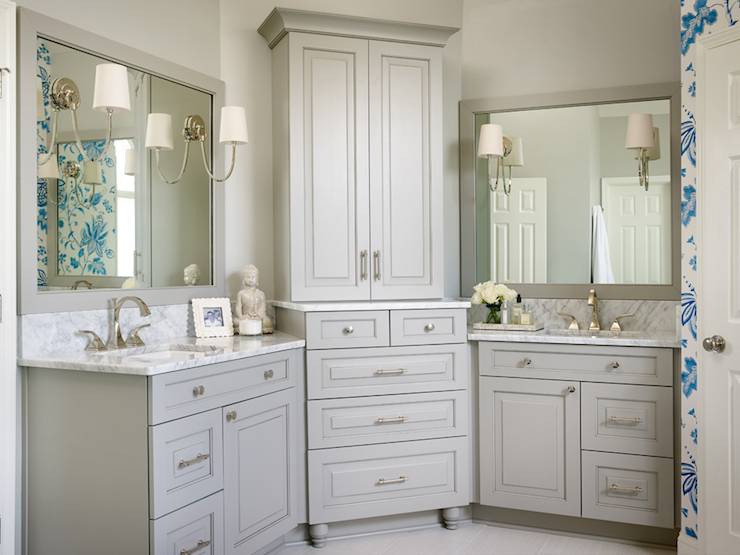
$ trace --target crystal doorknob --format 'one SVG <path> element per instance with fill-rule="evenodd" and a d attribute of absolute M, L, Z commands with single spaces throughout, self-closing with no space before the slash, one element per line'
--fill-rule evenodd
<path fill-rule="evenodd" d="M 717 335 L 713 335 L 713 336 L 705 338 L 702 343 L 704 350 L 710 352 L 715 352 L 719 353 L 723 352 L 726 346 L 726 340 L 721 336 Z"/>

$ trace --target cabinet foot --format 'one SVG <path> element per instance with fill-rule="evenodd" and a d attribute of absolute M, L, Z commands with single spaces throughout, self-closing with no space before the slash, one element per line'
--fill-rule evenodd
<path fill-rule="evenodd" d="M 315 524 L 309 526 L 309 532 L 312 542 L 313 547 L 318 548 L 323 548 L 326 544 L 329 529 L 327 524 Z"/>
<path fill-rule="evenodd" d="M 444 524 L 447 529 L 452 530 L 456 530 L 458 527 L 458 522 L 461 515 L 461 511 L 459 507 L 454 507 L 452 508 L 446 508 L 442 510 L 442 515 Z"/>

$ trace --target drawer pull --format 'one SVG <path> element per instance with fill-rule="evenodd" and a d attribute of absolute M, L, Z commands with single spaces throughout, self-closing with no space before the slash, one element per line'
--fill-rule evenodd
<path fill-rule="evenodd" d="M 352 325 L 348 326 L 343 329 L 343 333 L 346 335 L 351 335 L 354 331 L 354 329 Z"/>
<path fill-rule="evenodd" d="M 621 486 L 615 483 L 609 484 L 609 491 L 614 493 L 618 493 L 632 495 L 636 495 L 640 494 L 643 490 L 640 486 L 629 487 Z"/>
<path fill-rule="evenodd" d="M 626 425 L 639 425 L 643 420 L 639 417 L 627 417 L 613 416 L 609 416 L 608 421 L 615 424 Z"/>
<path fill-rule="evenodd" d="M 433 323 L 429 323 L 424 326 L 424 331 L 426 332 L 430 332 L 434 331 L 435 327 L 435 324 Z"/>
<path fill-rule="evenodd" d="M 620 364 L 618 361 L 614 361 L 609 364 L 610 369 L 615 369 L 615 370 L 620 368 Z"/>
<path fill-rule="evenodd" d="M 193 388 L 193 395 L 194 397 L 198 397 L 204 395 L 205 391 L 205 387 L 202 385 L 198 385 Z"/>
<path fill-rule="evenodd" d="M 397 369 L 379 369 L 375 371 L 375 375 L 382 376 L 395 376 L 405 374 L 406 370 L 402 368 Z"/>
<path fill-rule="evenodd" d="M 264 371 L 264 379 L 267 380 L 272 379 L 274 376 L 274 371 L 271 369 Z"/>
<path fill-rule="evenodd" d="M 571 394 L 576 392 L 576 387 L 572 385 L 571 385 L 567 387 L 567 393 Z"/>
<path fill-rule="evenodd" d="M 530 367 L 533 363 L 533 361 L 529 358 L 524 358 L 522 361 L 522 366 L 525 367 Z"/>
<path fill-rule="evenodd" d="M 388 479 L 384 478 L 379 478 L 375 484 L 381 486 L 384 485 L 399 484 L 407 481 L 409 477 L 402 475 L 397 478 Z"/>
<path fill-rule="evenodd" d="M 379 417 L 376 419 L 376 423 L 379 424 L 402 423 L 406 422 L 407 418 L 406 416 L 397 416 L 395 417 Z"/>
<path fill-rule="evenodd" d="M 189 467 L 193 465 L 198 464 L 207 460 L 211 457 L 208 453 L 203 454 L 199 453 L 193 458 L 186 460 L 180 460 L 178 464 L 178 468 L 181 469 Z"/>
<path fill-rule="evenodd" d="M 229 422 L 236 420 L 237 416 L 237 412 L 235 410 L 231 410 L 226 413 L 226 421 Z"/>
<path fill-rule="evenodd" d="M 193 547 L 188 549 L 180 549 L 180 555 L 193 555 L 207 547 L 211 544 L 211 540 L 198 540 L 197 544 Z"/>

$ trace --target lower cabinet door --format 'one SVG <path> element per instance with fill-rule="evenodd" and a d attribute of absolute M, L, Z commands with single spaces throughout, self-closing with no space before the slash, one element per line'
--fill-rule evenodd
<path fill-rule="evenodd" d="M 224 476 L 224 492 L 226 553 L 244 555 L 251 554 L 283 535 L 297 525 L 297 467 L 299 460 L 297 449 L 297 413 L 298 409 L 295 389 L 289 389 L 223 408 Z"/>
<path fill-rule="evenodd" d="M 512 378 L 480 377 L 480 503 L 486 505 L 574 516 L 581 516 L 580 482 L 580 382 Z"/>
<path fill-rule="evenodd" d="M 155 520 L 150 521 L 150 555 L 223 555 L 224 551 L 223 538 L 223 496 L 221 491 Z"/>

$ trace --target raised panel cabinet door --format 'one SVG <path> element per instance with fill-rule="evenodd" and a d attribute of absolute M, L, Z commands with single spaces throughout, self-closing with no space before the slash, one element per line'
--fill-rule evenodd
<path fill-rule="evenodd" d="M 294 33 L 289 37 L 290 127 L 290 172 L 291 178 L 290 211 L 291 223 L 290 242 L 292 301 L 346 300 L 370 299 L 369 256 L 368 109 L 368 40 Z"/>
<path fill-rule="evenodd" d="M 438 298 L 443 295 L 443 230 L 442 55 L 439 47 L 370 41 L 369 56 L 370 94 L 369 98 L 370 128 L 370 204 L 372 255 L 372 299 Z"/>
<path fill-rule="evenodd" d="M 226 553 L 244 555 L 252 554 L 295 527 L 298 519 L 297 478 L 299 460 L 297 450 L 297 417 L 296 394 L 293 388 L 223 408 L 224 452 L 224 495 L 226 542 Z"/>
<path fill-rule="evenodd" d="M 580 382 L 510 378 L 481 377 L 480 382 L 480 504 L 573 516 L 581 516 L 580 478 Z"/>

